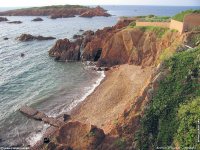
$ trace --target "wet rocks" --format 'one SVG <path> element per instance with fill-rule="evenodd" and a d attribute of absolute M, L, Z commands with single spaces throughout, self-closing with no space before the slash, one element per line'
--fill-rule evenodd
<path fill-rule="evenodd" d="M 28 34 L 23 34 L 15 39 L 17 39 L 17 40 L 25 42 L 26 41 L 40 40 L 38 41 L 46 40 L 52 40 L 56 38 L 52 37 L 47 37 L 39 36 L 35 36 Z"/>
<path fill-rule="evenodd" d="M 0 17 L 0 22 L 7 21 L 8 21 L 8 19 L 4 17 Z"/>
<path fill-rule="evenodd" d="M 57 61 L 79 61 L 80 59 L 80 49 L 81 41 L 70 42 L 68 39 L 59 39 L 55 44 L 49 51 L 49 56 L 54 57 L 55 57 Z"/>
<path fill-rule="evenodd" d="M 2 39 L 7 40 L 10 39 L 6 37 Z"/>
<path fill-rule="evenodd" d="M 31 21 L 43 21 L 43 19 L 39 17 L 36 18 Z"/>
<path fill-rule="evenodd" d="M 19 21 L 10 21 L 12 22 L 8 22 L 6 23 L 13 24 L 21 24 L 23 22 Z"/>

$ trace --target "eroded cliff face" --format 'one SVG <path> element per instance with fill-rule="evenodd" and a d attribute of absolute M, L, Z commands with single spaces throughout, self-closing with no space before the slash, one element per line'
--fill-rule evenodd
<path fill-rule="evenodd" d="M 108 66 L 108 67 L 121 64 L 125 64 L 126 63 L 147 66 L 149 66 L 154 64 L 163 50 L 169 47 L 175 42 L 181 42 L 180 36 L 178 32 L 175 32 L 167 31 L 161 38 L 157 36 L 154 32 L 143 32 L 142 30 L 135 28 L 128 28 L 120 31 L 114 30 L 107 31 L 104 29 L 105 32 L 103 32 L 99 35 L 98 35 L 89 42 L 84 49 L 83 55 L 83 59 L 88 60 L 94 60 L 95 56 L 96 55 L 98 50 L 101 50 L 101 55 L 98 61 L 98 66 Z"/>

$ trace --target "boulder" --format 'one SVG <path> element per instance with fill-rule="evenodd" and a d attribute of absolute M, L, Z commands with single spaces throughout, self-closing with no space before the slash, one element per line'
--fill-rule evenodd
<path fill-rule="evenodd" d="M 47 146 L 52 147 L 52 144 L 54 149 L 58 149 L 58 147 L 64 146 L 63 149 L 67 149 L 68 148 L 76 150 L 76 149 L 79 150 L 79 149 L 84 150 L 91 150 L 96 149 L 99 144 L 104 140 L 105 136 L 105 135 L 102 129 L 100 129 L 95 126 L 87 124 L 84 124 L 80 122 L 76 121 L 77 122 L 69 122 L 62 126 L 59 130 L 55 135 L 56 141 L 53 141 Z"/>
<path fill-rule="evenodd" d="M 13 24 L 21 24 L 23 22 L 19 21 L 10 21 L 12 22 L 8 22 L 6 23 Z"/>
<path fill-rule="evenodd" d="M 4 17 L 0 17 L 0 22 L 7 21 L 8 21 L 8 19 Z"/>
<path fill-rule="evenodd" d="M 39 17 L 36 18 L 31 21 L 43 21 L 43 19 Z"/>
<path fill-rule="evenodd" d="M 6 37 L 2 39 L 7 40 L 10 39 Z"/>
<path fill-rule="evenodd" d="M 80 49 L 81 41 L 70 42 L 68 39 L 61 39 L 59 40 L 55 43 L 55 44 L 49 51 L 49 56 L 54 57 L 56 57 L 56 60 L 63 61 L 79 61 L 80 59 Z"/>
<path fill-rule="evenodd" d="M 15 39 L 17 39 L 17 40 L 25 42 L 26 41 L 40 40 L 38 41 L 46 40 L 52 40 L 56 38 L 52 37 L 47 37 L 39 36 L 35 36 L 28 34 L 23 34 Z"/>
<path fill-rule="evenodd" d="M 73 39 L 83 38 L 82 37 L 84 36 L 75 34 L 73 37 Z"/>

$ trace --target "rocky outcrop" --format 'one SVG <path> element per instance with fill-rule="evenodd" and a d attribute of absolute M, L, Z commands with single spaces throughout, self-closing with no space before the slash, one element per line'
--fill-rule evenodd
<path fill-rule="evenodd" d="M 74 17 L 77 15 L 78 16 L 88 17 L 101 16 L 110 16 L 104 9 L 100 7 L 92 8 L 84 6 L 76 5 L 65 5 L 61 6 L 54 6 L 38 7 L 38 8 L 36 7 L 24 9 L 11 10 L 3 12 L 0 12 L 0 16 L 50 16 L 51 19 L 61 18 Z"/>
<path fill-rule="evenodd" d="M 43 19 L 39 17 L 36 18 L 31 21 L 43 21 Z"/>
<path fill-rule="evenodd" d="M 84 32 L 85 37 L 83 43 L 84 50 L 82 55 L 82 59 L 85 60 L 93 61 L 97 61 L 100 57 L 102 50 L 103 47 L 106 42 L 117 32 L 122 28 L 128 25 L 131 21 L 119 21 L 115 26 L 111 27 L 105 27 L 105 28 L 101 30 L 97 30 L 95 33 L 91 31 L 88 31 Z"/>
<path fill-rule="evenodd" d="M 58 40 L 54 46 L 49 50 L 49 54 L 51 57 L 55 57 L 56 60 L 61 61 L 76 61 L 80 60 L 80 51 L 81 41 L 77 40 L 75 42 L 71 42 L 67 39 L 61 39 L 59 40 Z"/>
<path fill-rule="evenodd" d="M 96 16 L 102 16 L 107 17 L 111 16 L 111 15 L 107 13 L 104 9 L 99 6 L 96 6 L 98 7 L 89 10 L 81 14 L 80 17 L 86 17 L 90 18 Z"/>
<path fill-rule="evenodd" d="M 12 22 L 8 22 L 6 23 L 13 24 L 21 24 L 23 22 L 19 21 L 10 21 Z"/>
<path fill-rule="evenodd" d="M 96 31 L 94 35 L 87 43 L 84 49 L 82 56 L 83 60 L 98 61 L 97 66 L 105 66 L 109 67 L 112 66 L 126 63 L 147 66 L 149 66 L 155 63 L 160 55 L 161 52 L 172 45 L 176 42 L 178 43 L 181 39 L 180 40 L 180 35 L 176 32 L 168 32 L 161 38 L 156 35 L 156 33 L 149 31 L 145 32 L 137 28 L 128 28 L 121 30 L 119 30 L 131 22 L 119 22 L 116 26 Z"/>
<path fill-rule="evenodd" d="M 0 17 L 0 22 L 7 21 L 8 21 L 8 19 L 4 17 Z"/>
<path fill-rule="evenodd" d="M 57 38 L 51 37 L 47 37 L 39 36 L 35 36 L 28 34 L 23 34 L 15 39 L 17 39 L 17 40 L 25 42 L 26 41 L 40 40 L 38 41 L 46 40 L 52 40 Z"/>
<path fill-rule="evenodd" d="M 153 32 L 144 32 L 139 29 L 127 29 L 119 32 L 114 35 L 103 45 L 101 58 L 99 59 L 98 64 L 100 66 L 110 66 L 127 63 L 145 66 L 149 66 L 155 64 L 155 63 L 159 57 L 163 50 L 170 47 L 171 46 L 173 42 L 177 42 L 180 38 L 179 34 L 175 32 L 168 32 L 164 37 L 160 38 Z"/>
<path fill-rule="evenodd" d="M 83 150 L 93 150 L 97 148 L 100 143 L 104 140 L 105 135 L 102 129 L 100 129 L 95 126 L 81 123 L 77 121 L 75 122 L 69 122 L 62 126 L 57 132 L 54 137 L 56 140 L 51 141 L 47 146 L 47 149 L 52 150 L 64 149 Z"/>

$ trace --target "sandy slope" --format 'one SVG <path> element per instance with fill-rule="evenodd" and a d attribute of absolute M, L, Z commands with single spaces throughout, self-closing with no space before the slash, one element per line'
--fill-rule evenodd
<path fill-rule="evenodd" d="M 152 69 L 151 67 L 147 67 L 142 69 L 141 66 L 130 65 L 126 64 L 127 65 L 122 65 L 109 71 L 106 73 L 106 77 L 103 81 L 90 96 L 87 97 L 85 101 L 80 104 L 77 108 L 72 111 L 72 118 L 80 121 L 93 124 L 104 129 L 106 131 L 104 132 L 109 132 L 108 129 L 105 129 L 107 124 L 111 121 L 112 121 L 119 115 L 123 112 L 126 107 L 130 103 L 145 84 L 145 82 L 151 74 L 152 73 Z"/>

